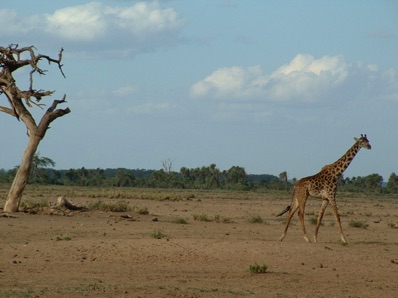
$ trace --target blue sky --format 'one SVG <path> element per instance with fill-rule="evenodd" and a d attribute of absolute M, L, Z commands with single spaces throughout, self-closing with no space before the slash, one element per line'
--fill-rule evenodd
<path fill-rule="evenodd" d="M 177 171 L 182 167 L 200 167 L 215 163 L 222 171 L 234 165 L 242 166 L 251 174 L 267 173 L 276 175 L 287 170 L 289 178 L 312 175 L 344 154 L 361 133 L 366 133 L 373 149 L 360 151 L 344 176 L 363 176 L 375 173 L 381 174 L 386 182 L 392 172 L 398 173 L 397 149 L 398 145 L 397 115 L 398 107 L 398 1 L 236 1 L 232 0 L 104 1 L 39 1 L 34 6 L 18 0 L 0 4 L 0 40 L 3 47 L 15 42 L 22 46 L 35 45 L 39 52 L 56 56 L 61 47 L 65 48 L 63 61 L 66 80 L 62 77 L 55 66 L 41 65 L 48 70 L 47 76 L 36 78 L 36 89 L 57 90 L 53 98 L 47 98 L 48 104 L 66 94 L 71 113 L 55 121 L 39 148 L 40 155 L 54 159 L 57 169 L 122 167 L 131 168 L 160 169 L 164 160 L 173 159 L 173 169 Z M 5 114 L 0 114 L 0 131 L 2 138 L 0 168 L 9 169 L 19 164 L 27 142 L 24 125 Z M 18 74 L 20 86 L 26 85 L 26 71 Z M 43 112 L 35 107 L 32 111 L 39 120 Z M 7 105 L 6 97 L 1 96 L 0 105 Z"/>

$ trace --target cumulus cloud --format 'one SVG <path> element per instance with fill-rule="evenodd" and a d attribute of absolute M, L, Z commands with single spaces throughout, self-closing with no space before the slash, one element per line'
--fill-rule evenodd
<path fill-rule="evenodd" d="M 299 54 L 289 63 L 279 68 L 270 75 L 269 83 L 264 89 L 270 99 L 277 100 L 292 100 L 299 99 L 303 101 L 316 101 L 320 95 L 342 84 L 347 78 L 349 70 L 349 66 L 344 60 L 342 56 L 325 56 L 317 60 L 312 56 Z"/>
<path fill-rule="evenodd" d="M 314 102 L 329 99 L 334 96 L 341 96 L 349 89 L 350 94 L 362 94 L 366 92 L 382 93 L 389 92 L 390 96 L 394 95 L 398 84 L 394 71 L 380 71 L 377 66 L 360 63 L 348 64 L 342 56 L 325 56 L 317 59 L 310 55 L 299 54 L 288 63 L 268 74 L 264 73 L 260 66 L 247 67 L 233 66 L 218 69 L 191 87 L 191 96 L 198 98 L 205 98 L 223 100 L 230 100 L 274 102 L 287 102 L 291 101 L 302 102 Z"/>
<path fill-rule="evenodd" d="M 126 55 L 154 49 L 158 47 L 169 46 L 176 43 L 179 38 L 179 32 L 184 22 L 172 8 L 164 8 L 157 2 L 142 1 L 131 6 L 117 7 L 104 5 L 99 2 L 92 2 L 82 5 L 66 7 L 47 14 L 24 17 L 19 16 L 15 11 L 0 9 L 0 27 L 9 29 L 1 33 L 10 37 L 16 34 L 32 42 L 39 40 L 57 40 L 66 47 L 87 50 L 91 47 L 96 46 L 96 51 L 108 51 L 115 49 Z"/>
<path fill-rule="evenodd" d="M 106 34 L 107 29 L 107 22 L 110 18 L 107 19 L 107 8 L 96 2 L 92 2 L 84 5 L 69 7 L 57 10 L 52 14 L 45 15 L 45 21 L 46 25 L 44 30 L 54 36 L 60 36 L 66 39 L 78 41 L 91 41 L 101 37 Z"/>
<path fill-rule="evenodd" d="M 216 98 L 244 98 L 254 96 L 261 91 L 263 87 L 267 82 L 267 78 L 262 72 L 260 67 L 256 66 L 245 68 L 237 66 L 226 68 L 221 68 L 215 71 L 203 80 L 198 82 L 192 86 L 191 95 L 200 97 L 209 95 Z"/>

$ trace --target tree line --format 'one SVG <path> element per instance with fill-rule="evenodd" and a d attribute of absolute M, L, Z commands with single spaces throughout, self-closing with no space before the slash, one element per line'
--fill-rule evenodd
<path fill-rule="evenodd" d="M 178 172 L 172 170 L 172 164 L 170 160 L 163 162 L 163 168 L 158 170 L 117 168 L 111 169 L 87 169 L 83 167 L 79 169 L 59 170 L 53 169 L 55 162 L 49 158 L 35 155 L 28 184 L 80 186 L 111 187 L 139 187 L 162 188 L 191 189 L 216 189 L 249 190 L 265 189 L 280 190 L 291 190 L 295 183 L 296 179 L 288 180 L 287 172 L 282 172 L 277 176 L 266 174 L 258 175 L 248 174 L 243 167 L 233 166 L 227 170 L 221 170 L 214 164 L 193 168 L 182 167 Z M 387 182 L 383 184 L 383 177 L 378 174 L 354 177 L 340 177 L 338 184 L 340 191 L 359 192 L 398 193 L 398 176 L 392 172 Z M 0 183 L 12 183 L 18 168 L 8 170 L 0 169 Z"/>
<path fill-rule="evenodd" d="M 270 175 L 248 175 L 243 167 L 234 166 L 227 170 L 222 171 L 217 168 L 214 163 L 209 166 L 188 169 L 184 167 L 178 172 L 174 171 L 137 169 L 117 168 L 113 169 L 107 168 L 87 169 L 83 167 L 79 169 L 59 170 L 48 168 L 38 168 L 34 166 L 28 182 L 30 184 L 55 185 L 78 186 L 113 187 L 139 187 L 162 188 L 191 189 L 222 189 L 245 190 L 253 189 L 254 185 L 275 189 L 290 187 L 279 180 L 276 176 Z M 0 169 L 0 183 L 11 183 L 18 168 L 10 170 Z"/>

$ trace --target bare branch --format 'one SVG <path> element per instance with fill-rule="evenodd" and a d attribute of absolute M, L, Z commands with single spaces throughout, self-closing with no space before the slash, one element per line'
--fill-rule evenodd
<path fill-rule="evenodd" d="M 61 109 L 56 109 L 59 104 L 66 102 L 66 93 L 61 100 L 54 100 L 52 105 L 51 106 L 46 112 L 42 118 L 37 128 L 37 134 L 41 137 L 43 138 L 51 122 L 58 118 L 70 113 L 70 109 L 69 108 Z"/>
<path fill-rule="evenodd" d="M 64 49 L 62 47 L 58 55 L 58 59 L 54 59 L 47 55 L 41 55 L 43 54 L 36 55 L 34 51 L 35 47 L 31 46 L 20 48 L 18 48 L 18 44 L 12 44 L 5 48 L 0 46 L 0 65 L 3 64 L 7 66 L 12 72 L 21 67 L 28 65 L 30 65 L 32 69 L 30 72 L 30 85 L 29 89 L 32 90 L 33 88 L 33 74 L 36 72 L 43 76 L 47 71 L 40 68 L 38 64 L 42 59 L 47 60 L 49 64 L 56 63 L 63 77 L 66 78 L 62 68 L 63 65 L 61 63 Z M 29 52 L 30 59 L 21 60 L 21 55 L 26 52 Z"/>
<path fill-rule="evenodd" d="M 40 107 L 41 105 L 34 103 L 31 99 L 32 97 L 36 98 L 37 103 L 38 102 L 43 98 L 41 97 L 50 96 L 56 91 L 51 91 L 37 90 L 31 89 L 33 90 L 24 91 L 20 91 L 20 96 L 25 99 L 26 104 L 30 107 L 32 106 L 31 103 L 36 105 Z"/>
<path fill-rule="evenodd" d="M 50 63 L 48 64 L 55 63 L 57 64 L 60 71 L 64 78 L 66 78 L 66 77 L 62 69 L 63 64 L 62 66 L 61 62 L 62 58 L 64 49 L 62 47 L 58 55 L 58 59 L 54 59 L 46 55 L 42 55 L 40 54 L 37 56 L 36 57 L 35 62 L 36 66 L 38 62 L 42 59 L 45 59 Z M 44 71 L 42 70 L 40 69 L 40 71 Z M 43 74 L 45 73 L 40 73 Z"/>
<path fill-rule="evenodd" d="M 10 115 L 14 117 L 16 117 L 15 111 L 12 109 L 6 107 L 0 106 L 0 111 L 1 111 Z"/>
<path fill-rule="evenodd" d="M 66 94 L 64 94 L 63 98 L 60 100 L 54 100 L 53 104 L 51 106 L 47 111 L 47 113 L 53 112 L 56 109 L 57 105 L 62 103 L 66 102 Z"/>
<path fill-rule="evenodd" d="M 46 74 L 47 71 L 39 67 L 39 62 L 43 60 L 47 61 L 49 64 L 53 63 L 57 64 L 61 73 L 65 78 L 61 63 L 64 49 L 62 47 L 56 59 L 52 58 L 48 55 L 36 54 L 34 46 L 30 46 L 19 48 L 18 44 L 12 44 L 7 47 L 0 47 L 0 95 L 5 94 L 9 100 L 11 106 L 17 119 L 23 114 L 27 114 L 26 107 L 36 106 L 43 109 L 43 104 L 39 104 L 39 103 L 43 97 L 52 95 L 54 91 L 37 90 L 33 88 L 33 77 L 35 73 L 42 75 Z M 29 85 L 28 90 L 21 91 L 15 84 L 15 81 L 12 74 L 14 71 L 25 66 L 30 66 L 31 68 L 29 75 Z M 25 102 L 25 106 L 22 102 L 23 98 Z"/>

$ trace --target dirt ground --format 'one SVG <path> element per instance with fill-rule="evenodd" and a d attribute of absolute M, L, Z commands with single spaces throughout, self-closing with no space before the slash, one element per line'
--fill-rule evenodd
<path fill-rule="evenodd" d="M 327 209 L 318 237 L 318 243 L 305 243 L 296 214 L 284 242 L 277 241 L 284 227 L 285 216 L 278 218 L 274 216 L 288 205 L 291 200 L 267 194 L 245 194 L 230 198 L 228 192 L 218 197 L 208 192 L 174 199 L 170 196 L 163 200 L 143 199 L 128 199 L 129 205 L 149 210 L 149 214 L 140 214 L 134 211 L 120 212 L 109 212 L 94 210 L 60 215 L 32 214 L 20 212 L 9 218 L 4 213 L 0 219 L 0 297 L 398 297 L 398 198 L 378 198 L 338 197 L 338 205 L 348 246 L 342 244 L 331 211 Z M 306 226 L 311 239 L 315 226 L 310 221 L 315 218 L 320 206 L 320 200 L 309 199 L 306 210 Z M 269 266 L 267 272 L 262 274 L 250 272 L 249 267 L 256 264 Z M 71 196 L 70 200 L 77 204 L 86 204 L 99 199 Z M 367 227 L 353 227 L 353 221 Z M 262 219 L 263 223 L 253 223 L 254 219 Z M 116 198 L 107 201 L 116 202 Z"/>

